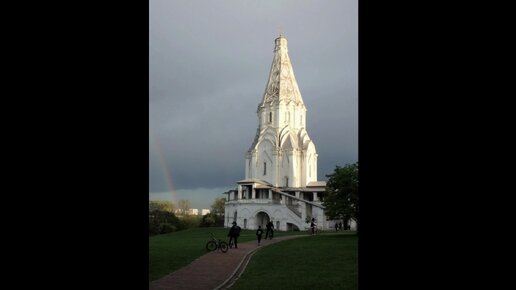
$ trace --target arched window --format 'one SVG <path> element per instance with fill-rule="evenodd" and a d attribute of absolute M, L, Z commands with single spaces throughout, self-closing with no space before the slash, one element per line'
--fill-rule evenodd
<path fill-rule="evenodd" d="M 263 175 L 266 175 L 266 162 L 264 162 L 263 171 Z"/>

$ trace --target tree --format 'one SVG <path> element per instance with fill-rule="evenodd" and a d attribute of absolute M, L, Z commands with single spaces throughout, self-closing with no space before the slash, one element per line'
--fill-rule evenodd
<path fill-rule="evenodd" d="M 189 200 L 186 200 L 182 199 L 184 200 L 179 200 L 178 204 L 179 214 L 182 215 L 188 215 L 189 210 L 190 208 L 190 204 Z"/>
<path fill-rule="evenodd" d="M 211 212 L 213 215 L 220 216 L 223 218 L 225 214 L 225 206 L 226 198 L 224 197 L 219 197 L 221 198 L 216 198 L 214 202 L 211 206 Z"/>
<path fill-rule="evenodd" d="M 211 216 L 214 220 L 213 226 L 224 226 L 225 210 L 225 206 L 226 198 L 224 197 L 219 197 L 221 198 L 216 198 L 214 202 L 211 206 Z"/>
<path fill-rule="evenodd" d="M 207 227 L 214 226 L 216 221 L 214 215 L 211 213 L 207 213 L 209 214 L 204 215 L 201 220 L 200 225 L 202 227 Z"/>
<path fill-rule="evenodd" d="M 174 213 L 168 211 L 158 210 L 154 210 L 149 213 L 149 235 L 162 234 L 175 231 L 180 230 L 187 228 L 184 222 L 177 218 Z"/>
<path fill-rule="evenodd" d="M 332 174 L 326 175 L 329 178 L 326 185 L 326 190 L 327 194 L 324 199 L 323 205 L 325 206 L 325 213 L 330 219 L 341 218 L 348 220 L 351 218 L 358 222 L 358 214 L 359 210 L 358 205 L 358 186 L 359 182 L 358 177 L 359 166 L 357 161 L 356 163 L 347 165 L 343 167 L 337 166 Z"/>
<path fill-rule="evenodd" d="M 173 212 L 175 212 L 176 207 L 174 203 L 169 201 L 157 200 L 155 201 L 149 201 L 149 212 L 151 212 L 155 210 Z"/>

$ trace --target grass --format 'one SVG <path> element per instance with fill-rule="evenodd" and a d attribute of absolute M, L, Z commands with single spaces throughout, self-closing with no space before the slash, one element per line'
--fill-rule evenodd
<path fill-rule="evenodd" d="M 280 289 L 284 290 L 291 289 L 358 289 L 358 251 L 356 234 L 340 233 L 332 235 L 320 235 L 304 237 L 273 244 L 257 251 L 252 257 L 245 271 L 237 281 L 230 289 L 234 290 L 253 289 Z"/>
<path fill-rule="evenodd" d="M 160 278 L 189 264 L 197 258 L 207 253 L 205 246 L 210 237 L 209 232 L 212 232 L 217 238 L 228 241 L 227 233 L 229 232 L 229 228 L 219 228 L 195 228 L 167 234 L 149 237 L 149 282 Z M 255 230 L 242 230 L 238 242 L 243 242 L 256 240 Z M 284 232 L 274 231 L 276 237 L 288 235 L 299 234 L 299 232 Z"/>

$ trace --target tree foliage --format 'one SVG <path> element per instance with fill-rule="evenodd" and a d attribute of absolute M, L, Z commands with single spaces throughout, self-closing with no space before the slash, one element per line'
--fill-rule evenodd
<path fill-rule="evenodd" d="M 226 198 L 224 197 L 219 197 L 221 198 L 216 198 L 212 205 L 211 206 L 211 213 L 214 215 L 223 217 L 225 213 L 225 206 Z"/>
<path fill-rule="evenodd" d="M 179 214 L 182 215 L 187 215 L 189 214 L 190 204 L 189 200 L 187 200 L 181 199 L 183 200 L 179 200 L 178 205 Z"/>
<path fill-rule="evenodd" d="M 181 220 L 177 218 L 173 212 L 162 210 L 154 210 L 149 212 L 149 235 L 162 234 L 179 230 L 185 229 L 186 227 L 185 223 Z"/>
<path fill-rule="evenodd" d="M 149 212 L 151 212 L 155 210 L 173 212 L 175 212 L 176 207 L 174 203 L 169 201 L 160 200 L 156 200 L 154 201 L 149 201 Z"/>
<path fill-rule="evenodd" d="M 216 217 L 211 213 L 207 213 L 209 214 L 204 215 L 201 220 L 200 225 L 202 227 L 208 227 L 215 226 L 216 221 Z"/>
<path fill-rule="evenodd" d="M 326 185 L 326 190 L 327 194 L 324 199 L 323 205 L 325 206 L 325 213 L 330 219 L 341 218 L 347 220 L 352 218 L 358 222 L 358 198 L 359 194 L 358 187 L 359 181 L 358 176 L 359 166 L 357 161 L 356 163 L 343 166 L 345 167 L 336 166 L 333 174 L 325 175 L 329 178 Z"/>
<path fill-rule="evenodd" d="M 225 206 L 225 204 L 226 198 L 222 197 L 218 198 L 216 198 L 211 206 L 211 211 L 210 213 L 203 216 L 200 226 L 202 227 L 219 226 L 224 226 Z"/>

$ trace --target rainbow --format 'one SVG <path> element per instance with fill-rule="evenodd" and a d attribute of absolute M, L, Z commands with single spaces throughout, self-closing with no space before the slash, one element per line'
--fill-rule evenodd
<path fill-rule="evenodd" d="M 149 127 L 149 143 L 153 145 L 152 147 L 154 148 L 156 153 L 157 153 L 159 162 L 161 166 L 160 165 L 161 171 L 163 176 L 166 181 L 168 191 L 166 192 L 171 194 L 172 202 L 177 203 L 176 197 L 176 193 L 173 184 L 172 175 L 170 172 L 169 166 L 167 164 L 165 156 L 164 151 L 159 140 L 155 135 L 151 127 Z M 150 172 L 151 176 L 154 172 Z"/>

